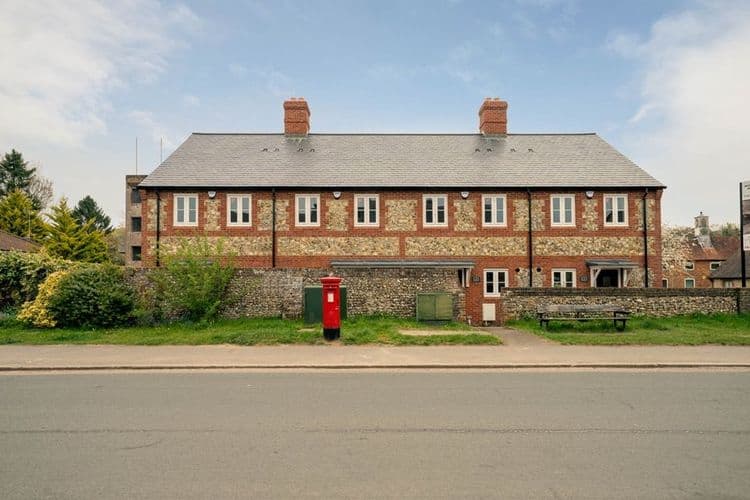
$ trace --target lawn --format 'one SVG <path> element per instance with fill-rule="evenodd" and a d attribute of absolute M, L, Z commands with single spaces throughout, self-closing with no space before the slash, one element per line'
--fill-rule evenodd
<path fill-rule="evenodd" d="M 147 327 L 139 326 L 104 329 L 36 329 L 26 327 L 10 318 L 0 321 L 0 344 L 112 344 L 135 345 L 195 345 L 218 344 L 257 345 L 290 344 L 325 344 L 320 325 L 304 325 L 301 320 L 257 319 L 220 320 L 210 323 L 173 323 Z M 429 325 L 411 320 L 388 317 L 358 317 L 343 321 L 340 342 L 347 345 L 369 344 L 412 345 L 458 345 L 501 344 L 496 336 L 467 332 L 472 329 L 463 323 L 450 323 L 442 325 Z M 417 336 L 402 335 L 397 332 L 401 329 L 424 329 L 444 331 L 445 335 Z"/>
<path fill-rule="evenodd" d="M 563 344 L 612 345 L 697 345 L 710 344 L 733 345 L 750 345 L 750 315 L 723 314 L 717 315 L 696 315 L 676 316 L 665 318 L 643 317 L 631 317 L 624 332 L 618 332 L 610 321 L 570 322 L 560 322 L 550 321 L 548 329 L 541 327 L 535 319 L 526 319 L 507 323 L 509 327 L 529 331 L 546 338 Z"/>

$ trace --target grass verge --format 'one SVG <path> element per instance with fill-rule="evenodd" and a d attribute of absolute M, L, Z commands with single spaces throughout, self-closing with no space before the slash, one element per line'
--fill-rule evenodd
<path fill-rule="evenodd" d="M 29 328 L 11 318 L 0 321 L 0 344 L 111 344 L 134 345 L 197 345 L 220 344 L 255 345 L 296 344 L 325 344 L 320 325 L 304 325 L 301 320 L 257 319 L 220 320 L 212 323 L 173 323 L 147 327 L 139 326 L 104 329 L 39 329 Z M 425 324 L 410 320 L 390 317 L 357 317 L 342 322 L 341 343 L 349 345 L 374 344 L 405 345 L 464 345 L 501 344 L 496 336 L 464 332 L 472 328 L 462 323 L 450 323 L 438 326 Z M 411 336 L 398 334 L 399 329 L 424 329 L 445 331 L 445 335 Z"/>
<path fill-rule="evenodd" d="M 696 314 L 663 318 L 645 317 L 631 317 L 624 332 L 617 332 L 611 321 L 567 322 L 550 321 L 548 329 L 542 328 L 535 319 L 527 319 L 509 322 L 508 327 L 529 331 L 548 339 L 568 345 L 582 344 L 591 345 L 700 345 L 709 344 L 732 345 L 750 345 L 750 315 L 723 314 L 713 315 Z"/>

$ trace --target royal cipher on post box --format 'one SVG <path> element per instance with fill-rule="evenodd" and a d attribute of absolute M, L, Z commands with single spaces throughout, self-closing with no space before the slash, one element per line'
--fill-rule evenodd
<path fill-rule="evenodd" d="M 342 279 L 338 277 L 330 276 L 321 278 L 322 288 L 322 311 L 323 333 L 326 340 L 334 340 L 340 338 L 340 286 Z"/>

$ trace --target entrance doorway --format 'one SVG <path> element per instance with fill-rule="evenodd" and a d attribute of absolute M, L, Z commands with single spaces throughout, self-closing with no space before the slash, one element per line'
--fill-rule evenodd
<path fill-rule="evenodd" d="M 596 288 L 613 287 L 619 287 L 620 269 L 601 269 L 596 278 Z"/>

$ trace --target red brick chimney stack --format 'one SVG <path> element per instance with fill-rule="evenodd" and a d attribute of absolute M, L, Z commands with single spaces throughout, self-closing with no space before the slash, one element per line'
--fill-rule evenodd
<path fill-rule="evenodd" d="M 285 135 L 307 135 L 310 128 L 310 112 L 307 101 L 303 97 L 295 98 L 293 97 L 283 102 L 284 112 L 284 131 Z"/>
<path fill-rule="evenodd" d="M 497 98 L 486 98 L 480 108 L 479 113 L 479 128 L 481 133 L 485 135 L 503 135 L 507 134 L 507 111 L 508 103 Z"/>

